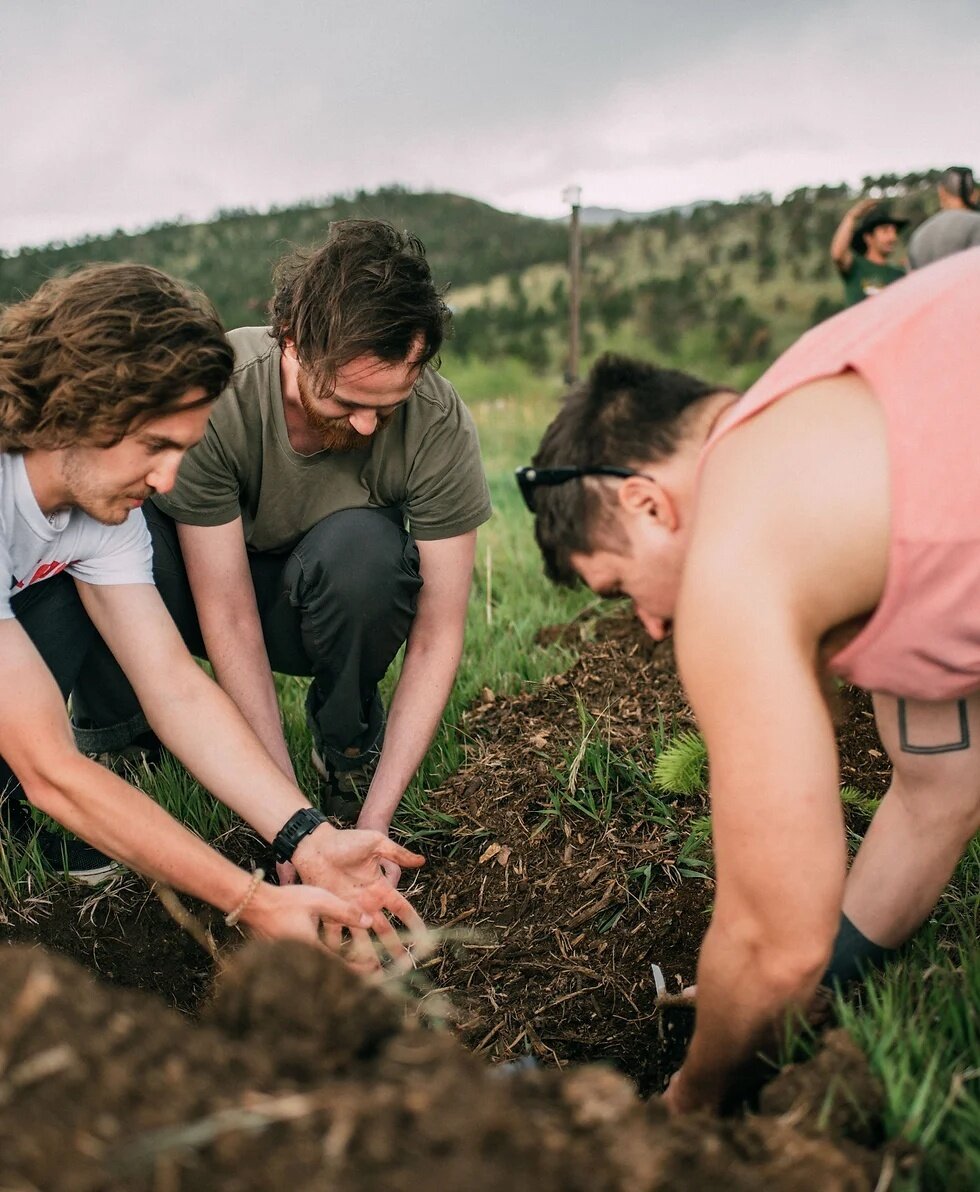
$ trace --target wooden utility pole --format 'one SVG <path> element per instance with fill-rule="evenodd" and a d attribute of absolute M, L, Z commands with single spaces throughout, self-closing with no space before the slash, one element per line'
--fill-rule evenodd
<path fill-rule="evenodd" d="M 564 201 L 570 204 L 571 210 L 569 252 L 569 340 L 568 359 L 565 379 L 568 384 L 575 384 L 579 378 L 580 327 L 581 258 L 580 205 L 581 188 L 573 185 L 565 188 L 562 196 Z"/>

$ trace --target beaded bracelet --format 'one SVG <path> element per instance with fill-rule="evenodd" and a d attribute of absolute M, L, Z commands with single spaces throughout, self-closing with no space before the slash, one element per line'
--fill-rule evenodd
<path fill-rule="evenodd" d="M 230 927 L 235 926 L 252 899 L 258 887 L 265 878 L 265 871 L 261 868 L 257 868 L 253 873 L 248 887 L 240 902 L 225 917 L 225 924 Z"/>

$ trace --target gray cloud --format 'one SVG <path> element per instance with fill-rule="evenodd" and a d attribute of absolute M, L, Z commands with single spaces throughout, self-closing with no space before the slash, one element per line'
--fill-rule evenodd
<path fill-rule="evenodd" d="M 6 115 L 0 205 L 0 244 L 6 247 L 186 215 L 201 219 L 221 206 L 262 206 L 391 182 L 460 190 L 512 207 L 557 214 L 561 187 L 574 179 L 586 187 L 586 201 L 640 207 L 816 182 L 963 159 L 980 166 L 975 121 L 958 78 L 974 78 L 980 14 L 967 0 L 937 0 L 927 10 L 914 0 L 884 10 L 866 0 L 818 0 L 802 13 L 769 0 L 677 4 L 659 0 L 576 0 L 532 4 L 508 0 L 363 0 L 356 5 L 308 0 L 178 0 L 151 8 L 122 0 L 48 1 L 0 9 L 0 102 Z"/>

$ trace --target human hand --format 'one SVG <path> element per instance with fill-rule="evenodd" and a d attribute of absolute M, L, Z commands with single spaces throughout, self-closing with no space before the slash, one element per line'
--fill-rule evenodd
<path fill-rule="evenodd" d="M 358 819 L 356 827 L 361 830 L 376 831 L 387 837 L 390 831 L 390 821 L 367 816 L 362 812 Z M 401 875 L 401 866 L 393 860 L 385 859 L 381 861 L 382 873 L 393 888 L 397 889 Z"/>
<path fill-rule="evenodd" d="M 371 923 L 371 916 L 358 905 L 339 898 L 331 892 L 312 886 L 293 885 L 285 887 L 277 887 L 261 882 L 238 919 L 251 933 L 261 938 L 284 938 L 297 939 L 318 947 L 325 947 L 320 932 L 339 932 L 345 927 L 353 932 L 367 928 Z"/>
<path fill-rule="evenodd" d="M 395 889 L 385 871 L 385 866 L 416 868 L 424 864 L 424 858 L 394 843 L 379 831 L 359 829 L 337 830 L 323 824 L 301 841 L 292 858 L 304 884 L 320 886 L 335 895 L 360 906 L 369 918 L 367 926 L 399 969 L 415 965 L 409 947 L 428 938 L 424 923 L 406 898 Z M 380 962 L 368 932 L 353 930 L 347 958 L 355 967 L 377 969 Z M 341 931 L 339 925 L 327 927 L 326 938 L 329 945 L 338 950 L 341 946 Z M 408 948 L 401 940 L 389 914 L 408 930 L 411 940 Z"/>
<path fill-rule="evenodd" d="M 857 201 L 850 209 L 849 214 L 856 220 L 878 205 L 880 200 L 874 198 L 866 197 Z"/>
<path fill-rule="evenodd" d="M 295 884 L 298 880 L 298 875 L 294 866 L 289 862 L 280 862 L 276 861 L 276 868 L 277 878 L 280 886 L 286 886 Z"/>
<path fill-rule="evenodd" d="M 718 1100 L 693 1086 L 686 1072 L 686 1068 L 682 1066 L 671 1078 L 661 1098 L 671 1116 L 678 1117 L 700 1110 L 718 1111 Z"/>

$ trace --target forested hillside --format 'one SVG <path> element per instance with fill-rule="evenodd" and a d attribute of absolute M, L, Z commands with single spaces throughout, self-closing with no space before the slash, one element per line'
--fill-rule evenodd
<path fill-rule="evenodd" d="M 164 223 L 141 232 L 87 238 L 72 244 L 25 248 L 15 255 L 0 257 L 0 302 L 9 302 L 34 289 L 45 277 L 84 262 L 129 260 L 152 264 L 201 287 L 212 297 L 229 327 L 262 321 L 270 293 L 271 265 L 292 247 L 314 245 L 323 240 L 331 220 L 351 218 L 383 218 L 418 235 L 424 243 L 436 277 L 457 287 L 482 282 L 501 272 L 519 271 L 537 262 L 559 260 L 566 251 L 567 235 L 561 224 L 499 211 L 487 204 L 453 194 L 411 193 L 395 186 L 375 192 L 335 198 L 323 204 L 306 203 L 262 213 L 242 209 L 222 212 L 215 220 L 202 224 Z"/>
<path fill-rule="evenodd" d="M 437 280 L 446 286 L 457 318 L 449 357 L 490 362 L 513 357 L 538 373 L 561 373 L 568 313 L 566 224 L 502 212 L 475 200 L 451 194 L 417 193 L 393 187 L 264 213 L 235 209 L 203 224 L 166 223 L 138 233 L 93 237 L 68 245 L 54 244 L 0 257 L 0 302 L 9 302 L 34 289 L 45 277 L 89 261 L 134 260 L 153 264 L 198 285 L 212 296 L 228 326 L 262 322 L 269 298 L 271 266 L 289 247 L 318 244 L 332 219 L 380 216 L 417 234 L 425 244 Z M 844 185 L 799 188 L 779 203 L 763 192 L 732 203 L 709 202 L 644 218 L 583 228 L 583 355 L 611 346 L 747 380 L 807 327 L 839 308 L 842 289 L 826 252 L 835 226 L 856 195 Z M 917 223 L 934 208 L 934 172 L 863 179 L 862 193 L 886 194 L 895 209 Z"/>

